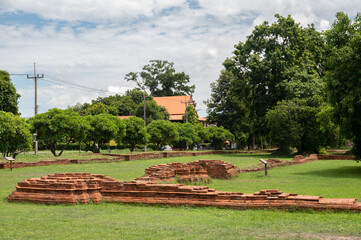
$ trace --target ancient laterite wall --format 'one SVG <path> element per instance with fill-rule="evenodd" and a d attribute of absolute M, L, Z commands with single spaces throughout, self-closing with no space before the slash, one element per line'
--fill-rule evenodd
<path fill-rule="evenodd" d="M 28 201 L 37 203 L 56 204 L 77 204 L 98 203 L 102 201 L 112 202 L 175 205 L 204 206 L 224 207 L 236 209 L 259 208 L 274 208 L 287 209 L 296 207 L 299 208 L 309 208 L 317 210 L 348 210 L 361 212 L 361 203 L 354 198 L 348 199 L 329 199 L 318 196 L 305 196 L 294 193 L 286 193 L 276 190 L 262 190 L 253 194 L 247 194 L 232 192 L 217 191 L 206 186 L 189 186 L 181 184 L 158 184 L 154 182 L 140 181 L 117 181 L 113 178 L 102 175 L 93 175 L 89 173 L 65 173 L 49 175 L 41 178 L 31 178 L 19 183 L 15 192 L 8 196 L 8 201 Z"/>
<path fill-rule="evenodd" d="M 112 156 L 115 158 L 103 158 L 81 159 L 62 159 L 50 160 L 31 162 L 23 162 L 13 161 L 13 168 L 29 167 L 36 166 L 44 166 L 58 164 L 58 165 L 67 164 L 76 164 L 96 162 L 108 162 L 125 161 L 144 160 L 166 158 L 173 157 L 196 156 L 215 154 L 224 154 L 247 153 L 256 153 L 253 151 L 246 152 L 242 151 L 228 151 L 215 150 L 211 151 L 206 151 L 202 152 L 194 151 L 195 152 L 189 151 L 149 152 L 133 154 L 100 154 L 103 155 Z M 284 166 L 288 165 L 301 164 L 310 161 L 319 159 L 322 160 L 352 160 L 355 158 L 351 155 L 329 155 L 313 154 L 306 158 L 301 155 L 296 156 L 291 163 L 289 161 L 273 162 L 269 164 L 270 168 L 278 166 Z M 0 169 L 10 168 L 9 162 L 4 162 L 0 161 Z M 258 170 L 252 169 L 242 170 L 245 171 L 258 171 L 263 168 L 260 164 Z"/>
<path fill-rule="evenodd" d="M 206 182 L 214 178 L 225 179 L 229 179 L 236 176 L 240 172 L 239 168 L 230 163 L 219 160 L 200 160 L 195 162 L 183 163 L 177 163 L 161 164 L 149 167 L 145 171 L 146 175 L 140 178 L 135 179 L 137 180 L 156 181 L 171 181 L 186 182 L 201 181 Z"/>

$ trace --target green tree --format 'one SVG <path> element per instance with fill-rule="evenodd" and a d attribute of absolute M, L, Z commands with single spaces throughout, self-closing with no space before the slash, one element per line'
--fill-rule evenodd
<path fill-rule="evenodd" d="M 16 93 L 16 90 L 14 86 L 11 81 L 9 73 L 5 71 L 0 70 L 0 111 L 10 112 L 16 115 L 19 115 L 18 108 L 18 100 L 20 97 L 20 95 Z"/>
<path fill-rule="evenodd" d="M 249 126 L 249 130 L 253 136 L 264 136 L 268 134 L 265 118 L 267 111 L 286 98 L 288 83 L 297 78 L 296 74 L 298 74 L 302 71 L 312 75 L 315 73 L 322 77 L 324 69 L 323 64 L 325 52 L 324 45 L 324 40 L 321 35 L 312 25 L 305 28 L 296 23 L 291 16 L 283 17 L 279 15 L 274 15 L 277 19 L 275 23 L 270 24 L 267 22 L 255 27 L 251 35 L 248 36 L 245 43 L 241 42 L 237 45 L 232 58 L 225 60 L 224 65 L 227 71 L 231 72 L 236 81 L 232 90 L 232 93 L 227 96 L 234 97 L 240 107 L 249 108 L 241 111 L 248 120 Z"/>
<path fill-rule="evenodd" d="M 344 133 L 347 137 L 353 140 L 354 145 L 352 150 L 357 159 L 361 159 L 361 100 L 361 74 L 360 70 L 361 62 L 361 15 L 359 12 L 353 21 L 344 13 L 336 13 L 336 20 L 329 31 L 326 31 L 326 38 L 330 55 L 327 60 L 328 71 L 326 77 L 328 90 L 331 104 L 335 107 L 335 117 L 341 126 Z"/>
<path fill-rule="evenodd" d="M 200 142 L 201 140 L 200 136 L 197 134 L 195 125 L 191 123 L 187 122 L 189 123 L 174 123 L 177 128 L 178 134 L 179 132 L 179 136 L 178 138 L 174 140 L 174 143 L 177 147 L 186 149 L 187 145 L 186 146 L 187 142 L 191 147 Z"/>
<path fill-rule="evenodd" d="M 150 100 L 146 100 L 146 123 L 148 124 L 155 120 L 166 120 L 169 118 L 169 114 L 165 108 L 160 106 L 152 99 Z M 144 118 L 144 103 L 142 102 L 143 103 L 139 103 L 135 109 L 134 113 L 135 115 L 136 116 L 140 118 Z"/>
<path fill-rule="evenodd" d="M 79 113 L 81 115 L 86 115 L 86 113 L 87 109 L 92 105 L 88 103 L 80 104 L 82 103 L 78 103 L 73 106 L 68 106 L 68 109 L 70 109 L 74 111 L 75 112 Z"/>
<path fill-rule="evenodd" d="M 64 110 L 54 108 L 45 113 L 38 114 L 29 120 L 32 126 L 32 132 L 37 134 L 37 138 L 39 142 L 47 146 L 50 150 L 54 156 L 60 156 L 69 144 L 76 139 L 84 139 L 89 125 L 82 119 L 78 113 L 76 113 L 70 109 Z M 56 153 L 60 144 L 64 144 L 59 153 Z"/>
<path fill-rule="evenodd" d="M 161 96 L 170 96 L 189 95 L 193 93 L 195 87 L 194 85 L 188 86 L 189 80 L 189 76 L 183 72 L 177 73 L 174 68 L 174 63 L 162 60 L 150 60 L 150 63 L 144 66 L 143 67 L 141 72 L 132 72 L 128 73 L 125 77 L 126 80 L 136 82 L 139 88 L 144 91 L 148 89 L 151 95 L 156 97 Z"/>
<path fill-rule="evenodd" d="M 211 136 L 210 132 L 207 129 L 207 128 L 203 126 L 203 124 L 199 122 L 198 124 L 193 124 L 193 126 L 198 136 L 199 140 L 200 143 L 205 141 L 209 141 Z"/>
<path fill-rule="evenodd" d="M 94 103 L 85 111 L 85 115 L 92 115 L 105 114 L 109 113 L 109 107 L 106 105 L 100 102 L 96 102 L 98 103 Z"/>
<path fill-rule="evenodd" d="M 31 149 L 32 141 L 32 136 L 30 132 L 30 126 L 26 123 L 25 119 L 19 117 L 9 112 L 0 111 L 0 151 L 5 158 L 10 156 L 14 158 L 20 153 Z"/>
<path fill-rule="evenodd" d="M 101 148 L 111 140 L 116 140 L 114 141 L 120 142 L 125 135 L 126 131 L 126 127 L 124 122 L 117 117 L 109 114 L 100 114 L 96 115 L 91 115 L 84 117 L 86 121 L 90 126 L 87 132 L 86 137 L 84 141 L 87 147 L 87 150 L 90 150 L 94 152 L 99 152 Z"/>
<path fill-rule="evenodd" d="M 223 127 L 211 126 L 212 127 L 207 127 L 206 130 L 208 131 L 210 138 L 211 145 L 217 149 L 223 149 L 223 147 L 227 145 L 227 142 L 233 142 L 234 140 L 234 135 L 228 130 Z"/>
<path fill-rule="evenodd" d="M 143 145 L 147 143 L 149 136 L 147 133 L 146 128 L 144 125 L 144 121 L 140 118 L 134 116 L 127 119 L 124 119 L 123 122 L 126 126 L 126 130 L 125 137 L 123 137 L 123 143 L 127 145 L 129 148 L 131 152 L 133 152 L 136 146 Z"/>
<path fill-rule="evenodd" d="M 323 101 L 321 97 L 317 95 L 309 98 L 295 98 L 291 100 L 279 102 L 276 107 L 268 111 L 266 117 L 271 136 L 274 142 L 279 145 L 281 153 L 290 153 L 290 148 L 295 146 L 300 154 L 309 153 L 318 153 L 321 147 L 334 146 L 338 135 L 337 130 L 329 117 L 327 112 L 332 110 L 328 104 Z"/>
<path fill-rule="evenodd" d="M 241 93 L 241 91 L 246 89 L 241 87 L 239 82 L 230 71 L 222 70 L 220 75 L 216 82 L 211 83 L 211 98 L 206 101 L 208 117 L 208 122 L 215 123 L 219 126 L 222 126 L 230 130 L 235 137 L 238 147 L 245 145 L 249 135 L 251 122 L 250 115 L 249 99 L 246 91 Z"/>
<path fill-rule="evenodd" d="M 182 117 L 184 123 L 189 122 L 187 123 L 197 124 L 199 122 L 197 114 L 193 105 L 188 105 L 186 109 L 187 113 L 184 115 Z"/>
<path fill-rule="evenodd" d="M 153 120 L 147 127 L 147 131 L 150 136 L 150 142 L 155 143 L 156 145 L 156 149 L 159 150 L 163 146 L 169 144 L 180 136 L 175 125 L 169 121 L 165 120 Z"/>

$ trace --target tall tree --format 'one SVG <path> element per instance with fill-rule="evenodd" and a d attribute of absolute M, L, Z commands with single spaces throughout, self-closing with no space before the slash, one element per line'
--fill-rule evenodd
<path fill-rule="evenodd" d="M 165 108 L 158 105 L 157 104 L 153 99 L 149 100 L 146 100 L 146 123 L 147 125 L 153 121 L 156 120 L 168 120 L 169 116 L 169 114 L 167 110 Z M 145 104 L 141 103 L 135 108 L 134 113 L 136 117 L 143 118 L 144 116 L 144 105 Z"/>
<path fill-rule="evenodd" d="M 193 105 L 188 105 L 186 109 L 186 114 L 182 116 L 182 119 L 184 123 L 188 122 L 189 123 L 195 124 L 199 123 L 198 117 L 194 107 Z"/>
<path fill-rule="evenodd" d="M 201 140 L 196 130 L 197 130 L 196 125 L 189 122 L 187 123 L 174 123 L 177 128 L 178 134 L 179 132 L 179 137 L 173 141 L 176 146 L 177 147 L 185 149 L 187 148 L 187 144 L 192 147 L 193 146 L 196 144 L 198 144 Z"/>
<path fill-rule="evenodd" d="M 86 132 L 90 126 L 84 121 L 82 119 L 78 113 L 76 113 L 70 109 L 64 110 L 54 108 L 45 113 L 38 114 L 29 120 L 32 126 L 32 132 L 37 134 L 37 139 L 43 144 L 49 147 L 50 150 L 54 156 L 60 156 L 69 144 L 75 139 L 80 140 L 85 138 Z M 57 154 L 58 147 L 62 142 L 64 145 Z"/>
<path fill-rule="evenodd" d="M 14 86 L 11 81 L 9 73 L 5 71 L 0 70 L 0 111 L 10 112 L 16 115 L 19 115 L 18 108 L 18 100 L 20 97 L 20 95 L 16 93 L 16 90 Z"/>
<path fill-rule="evenodd" d="M 143 67 L 141 72 L 132 72 L 128 73 L 125 77 L 126 80 L 136 82 L 139 88 L 144 91 L 148 89 L 151 95 L 156 97 L 161 96 L 170 96 L 189 95 L 193 93 L 195 87 L 194 85 L 188 86 L 189 81 L 189 76 L 183 72 L 176 72 L 174 68 L 174 63 L 163 60 L 150 60 L 150 63 L 144 66 Z"/>
<path fill-rule="evenodd" d="M 133 116 L 131 117 L 123 120 L 123 124 L 124 123 L 126 127 L 126 131 L 125 136 L 123 139 L 123 143 L 127 145 L 129 148 L 131 152 L 133 152 L 136 146 L 143 145 L 147 143 L 149 136 L 147 133 L 146 128 L 144 125 L 144 123 L 143 119 L 136 117 Z"/>
<path fill-rule="evenodd" d="M 283 17 L 275 14 L 276 22 L 271 24 L 267 22 L 255 27 L 251 35 L 248 36 L 246 41 L 236 45 L 233 57 L 226 60 L 223 64 L 227 72 L 222 72 L 219 80 L 216 84 L 212 86 L 215 94 L 209 102 L 210 112 L 219 123 L 227 125 L 227 116 L 237 115 L 246 122 L 241 129 L 232 130 L 238 138 L 242 137 L 242 132 L 246 129 L 254 136 L 263 136 L 267 135 L 269 131 L 266 124 L 265 118 L 267 111 L 286 98 L 288 84 L 300 71 L 304 71 L 308 74 L 317 74 L 321 77 L 323 73 L 324 45 L 324 41 L 321 35 L 312 25 L 305 28 L 296 23 L 291 16 Z M 234 108 L 230 107 L 224 111 L 214 106 L 218 103 L 234 105 Z M 223 86 L 222 87 L 222 83 L 227 83 Z M 228 119 L 237 119 L 235 117 Z M 237 132 L 241 135 L 237 136 Z"/>
<path fill-rule="evenodd" d="M 211 145 L 217 149 L 223 149 L 224 146 L 228 144 L 226 143 L 233 142 L 234 140 L 234 136 L 229 130 L 222 127 L 212 126 L 205 129 L 208 131 L 208 132 L 211 144 Z"/>
<path fill-rule="evenodd" d="M 163 120 L 156 120 L 152 122 L 147 126 L 147 131 L 150 136 L 150 140 L 151 142 L 156 144 L 156 149 L 159 150 L 163 146 L 170 143 L 175 140 L 179 137 L 179 132 L 178 134 L 177 128 L 174 123 L 169 122 L 171 121 Z"/>
<path fill-rule="evenodd" d="M 360 69 L 361 63 L 361 15 L 359 12 L 353 21 L 344 13 L 341 12 L 336 14 L 336 20 L 332 25 L 331 29 L 326 32 L 326 38 L 330 53 L 327 62 L 328 71 L 326 77 L 331 102 L 335 108 L 336 113 L 335 117 L 341 125 L 346 136 L 352 139 L 354 143 L 353 152 L 357 159 L 361 159 L 361 85 L 361 73 Z"/>
<path fill-rule="evenodd" d="M 215 123 L 219 126 L 222 126 L 230 130 L 235 137 L 238 147 L 240 147 L 246 143 L 250 129 L 250 118 L 249 120 L 250 113 L 249 104 L 246 102 L 250 100 L 246 97 L 245 93 L 237 96 L 235 92 L 239 93 L 243 89 L 239 85 L 240 81 L 238 81 L 230 71 L 222 70 L 220 75 L 216 82 L 211 83 L 211 98 L 206 101 L 208 117 L 208 121 Z"/>
<path fill-rule="evenodd" d="M 90 150 L 94 152 L 99 152 L 99 149 L 103 147 L 105 144 L 109 143 L 110 140 L 121 141 L 125 135 L 126 127 L 123 121 L 121 121 L 118 117 L 107 114 L 100 114 L 96 115 L 90 115 L 83 118 L 83 121 L 89 124 L 90 126 L 88 129 L 85 140 L 85 144 L 87 145 L 87 150 Z"/>
<path fill-rule="evenodd" d="M 30 126 L 24 119 L 9 112 L 0 111 L 0 151 L 4 157 L 10 156 L 14 158 L 20 153 L 31 149 L 32 140 L 32 136 L 30 132 Z"/>

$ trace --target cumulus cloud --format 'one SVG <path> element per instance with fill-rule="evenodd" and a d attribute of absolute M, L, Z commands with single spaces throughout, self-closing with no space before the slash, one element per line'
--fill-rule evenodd
<path fill-rule="evenodd" d="M 131 90 L 132 89 L 128 87 L 114 86 L 108 86 L 108 92 L 109 90 L 110 94 L 114 95 L 112 94 L 118 94 L 122 95 L 126 93 L 127 90 Z"/>

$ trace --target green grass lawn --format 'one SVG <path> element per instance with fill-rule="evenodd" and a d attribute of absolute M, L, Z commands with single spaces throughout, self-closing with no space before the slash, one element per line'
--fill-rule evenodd
<path fill-rule="evenodd" d="M 96 174 L 104 174 L 120 180 L 131 180 L 144 174 L 144 169 L 155 164 L 174 162 L 187 162 L 203 159 L 217 159 L 230 162 L 241 168 L 257 165 L 259 158 L 268 159 L 270 154 L 232 154 L 230 155 L 215 155 L 149 160 L 142 160 L 127 162 L 57 165 L 14 169 L 11 173 L 9 169 L 0 170 L 0 239 L 337 239 L 343 237 L 361 238 L 361 217 L 360 213 L 342 212 L 286 211 L 276 210 L 248 210 L 242 211 L 236 210 L 209 208 L 173 207 L 114 204 L 106 203 L 95 205 L 57 205 L 53 206 L 25 203 L 8 203 L 5 198 L 14 190 L 17 182 L 32 177 L 39 177 L 58 172 L 90 172 Z M 276 168 L 269 170 L 269 176 L 265 177 L 263 172 L 243 173 L 231 180 L 214 180 L 207 186 L 220 190 L 251 193 L 264 189 L 279 189 L 286 192 L 293 192 L 301 194 L 345 198 L 355 197 L 361 199 L 361 164 L 353 161 L 317 161 L 305 164 Z M 288 160 L 292 158 L 281 158 Z"/>

